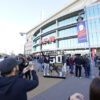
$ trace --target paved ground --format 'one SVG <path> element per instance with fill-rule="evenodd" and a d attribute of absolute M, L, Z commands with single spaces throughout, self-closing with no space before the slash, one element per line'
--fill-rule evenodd
<path fill-rule="evenodd" d="M 44 78 L 42 75 L 42 73 L 38 73 L 39 79 L 39 86 L 35 89 L 32 91 L 28 93 L 28 100 L 33 97 L 43 92 L 49 88 L 53 86 L 61 81 L 62 81 L 62 79 L 58 79 L 48 78 Z"/>
<path fill-rule="evenodd" d="M 91 80 L 89 79 L 84 78 L 80 79 L 73 77 L 69 77 L 71 78 L 66 78 L 68 79 L 64 80 L 50 88 L 43 92 L 31 99 L 32 100 L 67 100 L 68 97 L 72 94 L 76 92 L 80 92 L 81 93 L 85 96 L 85 100 L 88 100 L 89 96 L 88 98 L 89 92 L 89 87 Z"/>
<path fill-rule="evenodd" d="M 79 78 L 74 77 L 74 75 L 67 77 L 65 80 L 57 79 L 44 78 L 42 77 L 42 73 L 39 73 L 39 76 L 40 84 L 38 88 L 29 93 L 28 94 L 28 100 L 67 100 L 68 97 L 72 94 L 76 92 L 80 92 L 81 93 L 85 96 L 85 100 L 89 100 L 89 87 L 92 80 L 87 78 L 84 78 L 84 72 L 83 70 L 82 77 L 81 79 Z M 94 68 L 94 73 L 97 74 L 98 74 L 97 68 Z"/>
<path fill-rule="evenodd" d="M 55 78 L 57 79 L 49 78 L 45 78 L 43 77 L 43 73 L 41 72 L 37 72 L 39 79 L 39 86 L 37 88 L 30 92 L 28 92 L 28 100 L 29 100 L 35 96 L 45 91 L 51 87 L 62 81 L 62 79 L 59 79 Z M 38 62 L 37 64 L 35 60 L 34 62 L 35 70 L 37 70 L 38 66 Z"/>

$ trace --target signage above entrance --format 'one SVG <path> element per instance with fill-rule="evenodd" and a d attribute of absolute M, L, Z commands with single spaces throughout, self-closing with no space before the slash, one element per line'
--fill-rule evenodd
<path fill-rule="evenodd" d="M 55 40 L 55 36 L 52 36 L 48 38 L 44 38 L 44 39 L 39 41 L 39 44 L 44 44 L 50 42 L 54 42 Z"/>

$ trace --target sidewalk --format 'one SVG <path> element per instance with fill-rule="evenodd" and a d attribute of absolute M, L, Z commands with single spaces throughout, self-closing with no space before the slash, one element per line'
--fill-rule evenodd
<path fill-rule="evenodd" d="M 85 100 L 88 100 L 89 96 L 89 88 L 91 80 L 92 79 L 84 78 L 80 79 L 75 77 L 71 77 L 69 78 L 68 78 L 57 84 L 45 91 L 36 96 L 32 99 L 30 100 L 67 100 L 67 98 L 71 95 L 76 92 L 80 92 L 81 93 L 85 96 Z"/>
<path fill-rule="evenodd" d="M 45 91 L 58 83 L 62 81 L 62 79 L 57 79 L 49 78 L 45 78 L 43 77 L 43 73 L 39 72 L 38 74 L 39 78 L 39 86 L 35 89 L 32 91 L 28 92 L 28 100 L 29 100 L 35 96 L 36 96 L 41 93 Z"/>
<path fill-rule="evenodd" d="M 84 75 L 84 70 L 82 70 L 82 77 L 81 79 L 74 76 L 75 75 L 71 75 L 71 76 L 66 78 L 66 79 L 61 81 L 60 83 L 60 81 L 55 84 L 50 89 L 49 87 L 46 91 L 42 92 L 36 96 L 35 96 L 30 100 L 68 100 L 68 97 L 74 93 L 78 92 L 83 94 L 85 96 L 85 100 L 89 100 L 89 87 L 92 80 L 93 79 L 85 78 Z M 98 69 L 94 67 L 94 74 L 98 75 Z M 44 83 L 42 84 L 46 84 L 48 83 Z M 48 80 L 50 83 L 49 79 Z M 56 82 L 56 79 L 55 80 Z"/>

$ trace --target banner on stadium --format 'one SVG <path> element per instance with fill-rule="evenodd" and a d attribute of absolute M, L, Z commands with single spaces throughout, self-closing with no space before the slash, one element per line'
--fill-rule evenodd
<path fill-rule="evenodd" d="M 77 25 L 78 38 L 78 43 L 82 43 L 87 42 L 86 27 L 85 22 L 86 21 L 81 21 L 83 22 L 79 22 Z"/>
<path fill-rule="evenodd" d="M 92 59 L 96 58 L 95 57 L 95 49 L 93 48 L 91 49 L 92 53 Z"/>

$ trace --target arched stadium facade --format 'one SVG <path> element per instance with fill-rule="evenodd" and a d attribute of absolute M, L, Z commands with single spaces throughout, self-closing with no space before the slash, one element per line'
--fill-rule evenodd
<path fill-rule="evenodd" d="M 43 52 L 48 52 L 55 51 L 64 52 L 68 54 L 82 53 L 84 54 L 89 52 L 88 47 L 88 35 L 90 40 L 90 46 L 92 50 L 93 48 L 95 52 L 98 53 L 100 52 L 100 4 L 99 0 L 75 0 L 72 2 L 64 8 L 41 23 L 37 26 L 28 32 L 26 33 L 28 34 L 32 33 L 32 42 L 31 53 L 38 53 L 42 51 Z M 86 23 L 87 37 L 87 42 L 82 43 L 78 43 L 77 26 L 77 20 L 80 15 Z"/>

